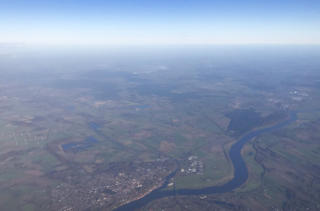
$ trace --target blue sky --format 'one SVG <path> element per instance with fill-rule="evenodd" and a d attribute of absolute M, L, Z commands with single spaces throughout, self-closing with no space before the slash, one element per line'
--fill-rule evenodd
<path fill-rule="evenodd" d="M 206 0 L 86 0 L 0 0 L 0 43 L 11 42 L 38 44 L 118 45 L 135 44 L 242 44 L 320 44 L 320 0 L 226 0 L 222 1 Z"/>

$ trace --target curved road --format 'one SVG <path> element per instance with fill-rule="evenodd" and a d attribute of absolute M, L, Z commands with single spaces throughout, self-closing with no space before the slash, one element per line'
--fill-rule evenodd
<path fill-rule="evenodd" d="M 166 179 L 165 183 L 160 187 L 142 198 L 131 202 L 120 207 L 113 211 L 130 211 L 135 210 L 142 207 L 153 200 L 165 197 L 177 195 L 198 195 L 207 194 L 222 193 L 229 192 L 239 187 L 247 181 L 248 177 L 248 170 L 246 165 L 241 155 L 241 150 L 245 144 L 253 138 L 258 136 L 264 133 L 271 132 L 275 130 L 286 126 L 295 121 L 296 121 L 297 117 L 295 113 L 291 113 L 288 119 L 287 119 L 272 126 L 255 130 L 248 133 L 244 136 L 239 139 L 236 143 L 232 145 L 229 154 L 231 160 L 234 168 L 234 175 L 233 179 L 226 183 L 222 185 L 218 186 L 213 186 L 205 188 L 199 189 L 191 189 L 169 190 L 163 191 L 162 189 L 166 187 L 170 179 L 174 176 L 176 172 L 171 173 Z"/>

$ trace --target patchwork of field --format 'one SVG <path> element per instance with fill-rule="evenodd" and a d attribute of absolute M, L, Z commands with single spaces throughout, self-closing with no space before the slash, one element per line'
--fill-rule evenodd
<path fill-rule="evenodd" d="M 320 203 L 320 155 L 320 109 L 319 62 L 307 60 L 297 61 L 295 65 L 286 63 L 286 55 L 277 59 L 259 56 L 252 59 L 239 55 L 239 59 L 223 59 L 216 54 L 199 56 L 193 60 L 191 55 L 169 55 L 164 60 L 154 55 L 146 58 L 134 57 L 131 62 L 124 62 L 119 58 L 113 61 L 109 57 L 107 68 L 92 68 L 88 65 L 65 65 L 59 60 L 51 64 L 52 71 L 42 72 L 39 66 L 29 63 L 24 66 L 0 65 L 3 70 L 0 74 L 0 210 L 111 210 L 127 203 L 141 198 L 164 184 L 168 175 L 175 173 L 164 190 L 197 189 L 223 184 L 233 178 L 234 171 L 228 153 L 232 145 L 248 132 L 272 125 L 287 118 L 289 112 L 296 112 L 299 120 L 287 127 L 254 138 L 241 150 L 249 172 L 248 181 L 233 192 L 213 195 L 168 197 L 152 201 L 141 210 L 278 210 L 320 210 Z M 45 69 L 49 67 L 39 65 Z"/>

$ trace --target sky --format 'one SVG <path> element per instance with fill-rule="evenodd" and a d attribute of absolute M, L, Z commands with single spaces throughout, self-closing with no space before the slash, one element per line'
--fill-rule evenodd
<path fill-rule="evenodd" d="M 191 44 L 320 44 L 320 0 L 186 0 L 0 0 L 0 43 L 15 43 L 49 45 L 150 45 Z"/>

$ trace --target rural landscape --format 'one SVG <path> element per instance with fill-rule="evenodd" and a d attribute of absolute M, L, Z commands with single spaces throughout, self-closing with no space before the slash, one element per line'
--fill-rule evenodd
<path fill-rule="evenodd" d="M 124 53 L 120 49 L 113 52 L 99 50 L 74 52 L 66 50 L 62 52 L 2 47 L 0 57 L 0 210 L 61 210 L 65 211 L 88 210 L 291 210 L 320 210 L 320 63 L 320 49 L 316 47 L 212 47 L 137 49 Z"/>

